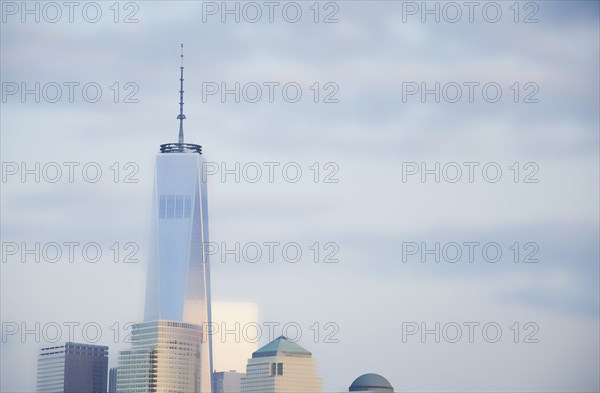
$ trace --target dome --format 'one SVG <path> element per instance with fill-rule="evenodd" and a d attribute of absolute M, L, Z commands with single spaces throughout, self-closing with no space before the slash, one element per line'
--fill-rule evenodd
<path fill-rule="evenodd" d="M 388 392 L 393 393 L 394 389 L 393 388 L 387 379 L 377 374 L 369 373 L 370 374 L 365 374 L 355 379 L 349 389 L 350 392 L 359 391 L 382 392 Z"/>

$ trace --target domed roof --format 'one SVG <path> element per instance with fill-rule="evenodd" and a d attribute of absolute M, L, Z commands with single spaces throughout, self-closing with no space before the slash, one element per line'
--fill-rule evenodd
<path fill-rule="evenodd" d="M 349 389 L 350 392 L 359 391 L 386 392 L 393 392 L 393 388 L 387 379 L 377 374 L 372 373 L 368 373 L 356 378 L 352 384 Z"/>

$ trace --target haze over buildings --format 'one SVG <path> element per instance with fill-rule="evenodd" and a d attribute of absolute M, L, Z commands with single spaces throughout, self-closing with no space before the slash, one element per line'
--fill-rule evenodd
<path fill-rule="evenodd" d="M 104 251 L 99 263 L 87 263 L 79 253 L 71 264 L 66 248 L 56 263 L 15 254 L 0 264 L 0 320 L 17 328 L 0 347 L 0 391 L 29 393 L 36 390 L 36 364 L 40 346 L 54 346 L 42 337 L 43 328 L 57 322 L 64 333 L 58 342 L 83 342 L 82 327 L 91 321 L 100 324 L 103 334 L 97 344 L 111 347 L 110 367 L 117 366 L 117 351 L 132 349 L 124 340 L 129 322 L 143 322 L 156 159 L 153 154 L 162 142 L 177 142 L 175 112 L 179 42 L 186 42 L 186 99 L 186 141 L 203 144 L 206 160 L 235 169 L 235 163 L 298 163 L 304 172 L 298 183 L 285 182 L 277 170 L 273 184 L 266 175 L 257 183 L 210 175 L 210 240 L 230 248 L 237 242 L 298 242 L 303 248 L 303 260 L 291 265 L 281 258 L 254 263 L 211 260 L 211 294 L 213 299 L 260 304 L 260 322 L 299 323 L 304 334 L 299 344 L 314 353 L 326 392 L 345 392 L 356 377 L 371 371 L 386 377 L 398 391 L 599 391 L 599 172 L 598 135 L 599 2 L 573 1 L 494 2 L 504 11 L 498 24 L 482 19 L 484 1 L 474 8 L 473 23 L 463 2 L 439 2 L 439 9 L 463 10 L 457 24 L 417 14 L 402 18 L 405 5 L 435 7 L 431 2 L 357 1 L 319 2 L 321 20 L 339 7 L 335 23 L 314 23 L 314 2 L 297 2 L 303 11 L 302 20 L 292 24 L 282 18 L 280 4 L 272 24 L 261 1 L 262 21 L 253 23 L 203 14 L 203 7 L 223 3 L 190 1 L 100 2 L 102 21 L 92 24 L 81 17 L 83 3 L 75 7 L 73 24 L 64 2 L 37 2 L 38 9 L 62 7 L 62 20 L 53 23 L 17 12 L 0 25 L 1 80 L 20 89 L 2 102 L 0 148 L 3 163 L 25 164 L 28 170 L 56 162 L 64 172 L 59 182 L 34 181 L 35 174 L 7 176 L 0 188 L 2 241 L 34 248 L 35 243 L 98 242 Z M 490 345 L 479 332 L 472 344 L 465 328 L 460 343 L 422 343 L 419 332 L 403 343 L 398 325 L 425 322 L 430 330 L 433 323 L 496 322 L 504 329 L 500 342 Z M 400 245 L 407 241 L 432 249 L 435 244 L 496 242 L 503 248 L 502 261 L 488 264 L 479 253 L 470 264 L 466 248 L 457 263 L 422 261 L 417 253 L 404 264 Z M 457 162 L 463 169 L 463 178 L 455 183 L 414 176 L 401 181 L 405 162 L 433 165 Z M 230 93 L 225 104 L 218 93 L 203 101 L 204 82 L 262 86 L 264 95 L 258 103 L 236 102 Z M 428 95 L 425 104 L 418 93 L 403 103 L 403 83 L 461 87 L 461 102 L 449 103 L 443 93 Z M 487 183 L 478 170 L 471 184 L 463 162 L 496 163 L 504 170 L 500 182 Z M 279 89 L 270 103 L 264 83 L 300 83 L 304 94 L 298 103 L 285 102 Z M 469 82 L 501 84 L 503 94 L 499 103 L 486 103 L 478 89 L 473 103 L 464 84 Z M 314 263 L 309 246 L 331 242 L 338 246 L 337 263 Z M 531 242 L 539 246 L 538 263 L 515 263 L 511 246 Z M 512 167 L 532 162 L 539 166 L 538 183 L 514 183 Z M 115 263 L 111 245 L 137 244 L 136 263 Z M 338 165 L 337 183 L 313 182 L 317 162 L 322 180 L 326 162 Z M 85 101 L 81 88 L 88 83 L 101 85 L 103 95 L 97 104 Z M 84 181 L 81 170 L 86 163 L 100 165 L 103 177 L 96 183 Z M 538 325 L 538 344 L 523 343 L 525 323 Z M 321 103 L 329 92 L 321 89 L 329 82 L 337 84 L 339 103 Z M 323 343 L 326 322 L 336 323 L 338 344 Z M 538 86 L 537 103 L 524 103 L 527 82 Z M 247 357 L 270 338 L 242 356 L 243 368 L 215 365 L 216 371 L 244 370 Z M 33 9 L 34 2 L 2 1 L 1 6 Z M 63 89 L 60 102 L 44 100 L 53 95 L 55 83 Z M 78 162 L 71 184 L 64 162 Z M 356 354 L 373 354 L 368 365 L 356 362 Z M 311 326 L 319 322 L 320 340 L 313 344 Z M 32 333 L 22 340 L 22 331 L 32 331 L 39 321 L 39 342 Z M 71 103 L 66 83 L 78 83 Z M 68 322 L 77 322 L 74 337 L 68 338 Z M 518 323 L 520 343 L 514 343 L 514 323 Z M 22 87 L 32 90 L 39 83 L 39 93 L 22 94 Z M 136 23 L 121 23 L 132 13 Z M 137 99 L 137 103 L 123 103 L 125 96 Z M 523 23 L 534 12 L 535 23 Z"/>
<path fill-rule="evenodd" d="M 258 348 L 259 342 L 268 336 L 266 329 L 259 319 L 258 305 L 250 302 L 234 302 L 218 301 L 213 298 L 211 307 L 213 327 L 212 337 L 213 351 L 213 369 L 217 371 L 229 371 L 234 370 L 240 373 L 245 372 L 247 357 Z"/>

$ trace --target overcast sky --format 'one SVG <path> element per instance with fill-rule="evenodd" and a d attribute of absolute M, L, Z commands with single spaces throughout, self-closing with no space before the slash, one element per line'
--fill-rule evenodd
<path fill-rule="evenodd" d="M 65 322 L 76 322 L 74 341 L 83 341 L 83 325 L 94 322 L 103 329 L 98 343 L 110 346 L 110 366 L 116 365 L 118 351 L 127 347 L 124 324 L 142 319 L 155 155 L 160 145 L 178 138 L 179 43 L 185 43 L 185 141 L 200 144 L 214 174 L 208 176 L 210 236 L 216 247 L 211 266 L 213 299 L 255 304 L 264 330 L 258 345 L 268 343 L 268 323 L 301 327 L 299 343 L 314 354 L 327 391 L 343 391 L 362 373 L 375 372 L 387 377 L 398 391 L 599 391 L 599 9 L 597 1 L 478 3 L 471 9 L 461 3 L 427 3 L 430 10 L 439 10 L 439 23 L 416 2 L 362 1 L 277 3 L 273 7 L 227 2 L 240 16 L 223 12 L 221 2 L 157 1 L 77 3 L 70 22 L 68 6 L 29 2 L 30 15 L 19 2 L 2 1 L 1 50 L 2 108 L 1 118 L 2 208 L 1 319 L 1 391 L 35 391 L 36 354 L 59 324 L 64 342 L 69 335 Z M 37 263 L 21 247 L 34 248 L 36 241 L 41 249 L 54 241 L 62 246 L 63 256 L 53 263 L 50 245 Z M 433 329 L 440 323 L 440 343 L 431 335 L 406 335 L 410 327 Z M 103 255 L 95 264 L 91 254 L 82 255 L 83 244 L 98 243 Z M 80 243 L 70 264 L 64 242 Z M 422 182 L 421 169 L 435 169 L 439 162 L 439 183 L 431 173 Z M 240 242 L 240 263 L 221 248 L 233 249 Z M 233 93 L 221 97 L 221 88 L 233 90 L 240 83 L 239 103 Z M 253 263 L 253 241 L 261 246 L 262 258 Z M 270 264 L 266 242 L 279 243 Z M 440 243 L 440 262 L 421 248 L 433 249 Z M 421 97 L 422 88 L 434 91 L 439 82 L 439 104 L 433 91 Z M 477 243 L 471 263 L 466 244 Z M 478 323 L 470 343 L 468 322 Z M 297 246 L 303 251 L 300 260 L 291 264 Z M 21 337 L 22 329 L 37 330 L 41 333 Z M 129 253 L 140 262 L 122 263 Z M 453 344 L 457 324 L 463 335 Z M 238 357 L 248 359 L 247 344 Z M 253 183 L 257 166 L 263 177 Z M 282 256 L 283 245 L 295 246 Z M 458 248 L 463 256 L 451 263 Z M 323 263 L 328 255 L 338 263 Z M 495 342 L 496 326 L 503 334 Z M 115 264 L 115 242 L 120 251 Z"/>

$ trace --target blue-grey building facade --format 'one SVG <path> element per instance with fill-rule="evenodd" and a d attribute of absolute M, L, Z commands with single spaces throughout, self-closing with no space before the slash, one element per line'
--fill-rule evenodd
<path fill-rule="evenodd" d="M 37 386 L 37 392 L 48 392 L 79 393 L 83 392 L 96 393 L 107 393 L 108 361 L 108 346 L 103 346 L 68 342 L 64 344 L 45 347 L 40 350 L 38 359 Z"/>

